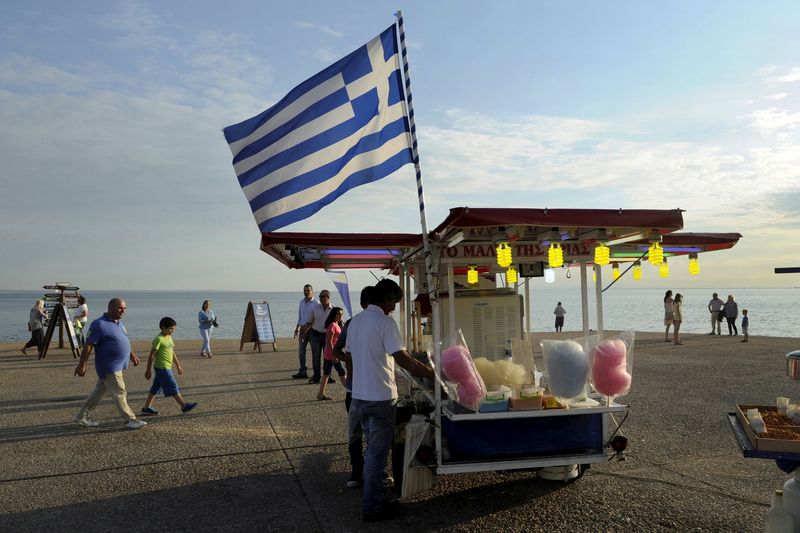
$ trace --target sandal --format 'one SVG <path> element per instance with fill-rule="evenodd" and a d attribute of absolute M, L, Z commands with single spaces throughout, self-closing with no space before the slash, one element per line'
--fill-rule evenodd
<path fill-rule="evenodd" d="M 23 348 L 19 350 L 25 355 L 28 355 L 26 349 L 27 348 Z"/>
<path fill-rule="evenodd" d="M 333 400 L 333 398 L 324 394 L 318 394 L 317 396 L 317 400 L 322 401 L 328 401 Z"/>

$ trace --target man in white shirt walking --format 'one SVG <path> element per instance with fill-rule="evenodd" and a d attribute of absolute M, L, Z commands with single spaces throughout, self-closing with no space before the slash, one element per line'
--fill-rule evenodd
<path fill-rule="evenodd" d="M 298 339 L 299 353 L 299 368 L 298 373 L 291 375 L 293 379 L 307 379 L 306 353 L 307 354 L 308 337 L 305 333 L 304 327 L 308 320 L 311 308 L 320 302 L 313 297 L 313 288 L 310 284 L 306 284 L 303 289 L 304 297 L 299 303 L 297 324 L 293 337 Z"/>
<path fill-rule="evenodd" d="M 304 327 L 305 335 L 308 338 L 311 345 L 312 358 L 313 376 L 309 379 L 309 383 L 319 384 L 321 377 L 321 361 L 326 335 L 325 322 L 332 308 L 330 301 L 330 294 L 328 290 L 322 290 L 319 295 L 319 303 L 310 307 Z M 328 383 L 336 383 L 330 377 Z"/>

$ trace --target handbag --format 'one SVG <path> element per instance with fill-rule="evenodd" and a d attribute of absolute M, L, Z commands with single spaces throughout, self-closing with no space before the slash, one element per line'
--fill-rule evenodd
<path fill-rule="evenodd" d="M 215 327 L 219 327 L 219 325 L 216 315 L 212 322 L 212 326 Z"/>

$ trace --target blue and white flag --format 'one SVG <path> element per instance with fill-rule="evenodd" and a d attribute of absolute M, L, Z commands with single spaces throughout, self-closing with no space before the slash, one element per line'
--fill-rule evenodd
<path fill-rule="evenodd" d="M 412 160 L 408 121 L 403 101 L 402 78 L 396 33 L 394 24 L 365 45 L 294 88 L 278 103 L 257 116 L 223 130 L 232 153 L 235 172 L 261 231 L 269 232 L 309 217 L 350 189 L 385 177 Z"/>
<path fill-rule="evenodd" d="M 349 291 L 349 285 L 345 271 L 327 270 L 326 271 L 337 289 L 342 299 L 343 304 L 349 315 L 351 318 L 353 316 Z"/>

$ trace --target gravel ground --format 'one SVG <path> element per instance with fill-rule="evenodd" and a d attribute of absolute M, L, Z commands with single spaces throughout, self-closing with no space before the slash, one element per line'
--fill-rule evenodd
<path fill-rule="evenodd" d="M 360 491 L 342 487 L 349 473 L 344 434 L 344 392 L 339 384 L 328 386 L 334 402 L 316 402 L 316 387 L 289 379 L 297 367 L 293 340 L 281 339 L 279 352 L 238 351 L 238 340 L 213 340 L 216 356 L 208 361 L 196 356 L 199 342 L 177 341 L 177 348 L 186 372 L 178 379 L 186 400 L 201 402 L 196 410 L 183 416 L 173 399 L 158 398 L 160 413 L 141 431 L 125 431 L 111 402 L 103 401 L 92 416 L 102 424 L 96 429 L 81 428 L 71 421 L 95 381 L 91 374 L 82 379 L 72 376 L 75 363 L 66 350 L 52 350 L 44 361 L 22 355 L 16 345 L 0 344 L 0 531 L 245 531 L 546 531 L 553 532 L 638 531 L 762 531 L 771 492 L 789 478 L 770 461 L 742 458 L 724 416 L 738 403 L 771 404 L 777 395 L 799 399 L 798 386 L 783 375 L 783 355 L 800 347 L 800 339 L 752 337 L 747 345 L 739 342 L 742 337 L 685 335 L 683 347 L 665 343 L 656 333 L 639 333 L 635 344 L 633 392 L 621 401 L 632 406 L 623 430 L 631 444 L 625 460 L 596 464 L 574 483 L 544 481 L 528 470 L 439 476 L 433 488 L 408 500 L 404 517 L 374 526 L 360 523 Z M 126 372 L 130 405 L 138 411 L 148 390 L 142 366 Z M 146 356 L 148 343 L 136 342 L 137 354 Z M 566 332 L 546 338 L 572 338 L 578 334 Z"/>

